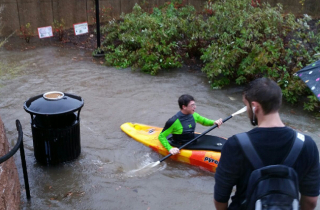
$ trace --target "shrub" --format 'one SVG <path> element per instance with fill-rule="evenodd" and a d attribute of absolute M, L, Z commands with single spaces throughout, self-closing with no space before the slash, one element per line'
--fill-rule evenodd
<path fill-rule="evenodd" d="M 207 37 L 208 31 L 204 22 L 202 16 L 197 16 L 194 7 L 190 6 L 179 7 L 179 4 L 169 3 L 160 8 L 154 8 L 151 14 L 145 11 L 137 4 L 133 7 L 133 12 L 122 16 L 122 21 L 118 22 L 114 20 L 108 22 L 110 23 L 104 27 L 101 32 L 106 34 L 106 37 L 102 44 L 102 50 L 106 52 L 106 64 L 116 66 L 120 68 L 125 68 L 131 66 L 134 68 L 139 68 L 143 71 L 155 75 L 161 69 L 176 68 L 182 66 L 184 57 L 200 52 L 200 48 L 205 45 L 204 41 Z"/>
<path fill-rule="evenodd" d="M 59 40 L 60 42 L 61 40 L 62 42 L 64 33 L 65 25 L 64 19 L 59 20 L 61 21 L 57 20 L 54 20 L 52 24 L 53 30 L 56 31 L 54 32 L 58 34 Z"/>
<path fill-rule="evenodd" d="M 22 26 L 24 25 L 20 26 L 20 37 L 25 39 L 26 42 L 29 43 L 30 39 L 34 34 L 32 30 L 31 25 L 32 24 L 28 23 L 24 26 Z"/>
<path fill-rule="evenodd" d="M 310 101 L 305 103 L 305 109 L 311 110 L 320 104 L 314 101 L 311 93 L 305 85 L 293 74 L 309 63 L 315 61 L 314 55 L 320 51 L 320 34 L 310 30 L 307 23 L 310 19 L 309 15 L 297 20 L 291 13 L 283 15 L 282 7 L 279 3 L 276 7 L 272 7 L 268 4 L 264 3 L 258 6 L 253 7 L 251 1 L 245 0 L 232 1 L 232 0 L 215 2 L 212 6 L 212 10 L 216 13 L 208 19 L 210 25 L 213 25 L 212 32 L 215 38 L 208 47 L 204 49 L 201 58 L 205 63 L 205 67 L 202 69 L 207 75 L 211 82 L 213 87 L 222 87 L 229 84 L 234 81 L 237 84 L 244 84 L 258 77 L 264 76 L 269 77 L 278 82 L 282 89 L 284 98 L 291 103 L 296 103 L 305 93 L 308 97 Z"/>

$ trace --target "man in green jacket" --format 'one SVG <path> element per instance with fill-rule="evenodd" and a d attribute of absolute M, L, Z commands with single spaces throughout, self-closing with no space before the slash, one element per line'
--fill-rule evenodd
<path fill-rule="evenodd" d="M 196 123 L 199 123 L 205 126 L 211 126 L 216 123 L 219 127 L 223 122 L 221 118 L 218 120 L 214 121 L 201 116 L 195 112 L 196 106 L 194 98 L 190 95 L 185 94 L 179 97 L 178 102 L 180 109 L 180 111 L 166 122 L 165 126 L 160 134 L 158 138 L 162 145 L 173 155 L 180 153 L 179 149 L 170 145 L 167 139 L 168 135 L 172 134 L 174 144 L 182 145 L 193 139 L 195 137 L 194 134 Z"/>

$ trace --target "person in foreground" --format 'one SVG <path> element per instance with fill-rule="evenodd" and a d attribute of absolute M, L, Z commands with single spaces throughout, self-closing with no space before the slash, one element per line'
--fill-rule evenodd
<path fill-rule="evenodd" d="M 178 145 L 182 145 L 193 139 L 195 137 L 194 134 L 196 123 L 199 123 L 205 126 L 211 126 L 216 123 L 218 127 L 223 123 L 221 118 L 218 120 L 214 121 L 201 116 L 195 112 L 196 106 L 194 98 L 190 95 L 185 94 L 180 96 L 178 100 L 179 108 L 180 106 L 180 111 L 166 122 L 165 126 L 160 134 L 158 138 L 161 143 L 172 155 L 176 155 L 180 152 L 179 149 L 170 145 L 167 139 L 168 134 L 172 134 L 173 139 L 174 143 Z"/>
<path fill-rule="evenodd" d="M 266 78 L 259 78 L 250 83 L 243 93 L 243 101 L 247 108 L 248 117 L 253 125 L 258 125 L 258 127 L 253 129 L 246 133 L 250 140 L 256 152 L 265 166 L 281 164 L 291 150 L 293 143 L 296 138 L 296 133 L 293 129 L 286 127 L 280 118 L 279 111 L 282 100 L 282 93 L 280 88 L 273 80 Z M 215 175 L 214 198 L 214 203 L 217 210 L 234 209 L 243 209 L 241 204 L 246 200 L 246 192 L 250 175 L 254 169 L 247 157 L 246 157 L 236 136 L 231 136 L 223 146 L 220 161 Z M 305 135 L 302 148 L 300 153 L 292 167 L 296 173 L 298 178 L 297 180 L 301 197 L 300 200 L 300 209 L 304 210 L 315 209 L 319 193 L 319 153 L 316 144 L 310 136 Z M 236 191 L 228 208 L 228 203 L 232 190 L 236 185 Z"/>

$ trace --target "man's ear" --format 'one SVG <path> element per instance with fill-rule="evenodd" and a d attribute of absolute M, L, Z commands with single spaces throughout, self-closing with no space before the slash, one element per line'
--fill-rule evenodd
<path fill-rule="evenodd" d="M 251 104 L 252 109 L 256 111 L 259 110 L 260 110 L 261 106 L 258 102 L 252 101 Z"/>

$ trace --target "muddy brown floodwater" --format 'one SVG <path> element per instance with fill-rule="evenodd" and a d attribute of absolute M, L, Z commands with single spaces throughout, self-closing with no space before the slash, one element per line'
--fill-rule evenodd
<path fill-rule="evenodd" d="M 211 119 L 225 118 L 243 107 L 240 86 L 221 90 L 212 90 L 205 76 L 201 72 L 182 69 L 161 72 L 158 76 L 152 76 L 128 69 L 118 69 L 101 65 L 100 60 L 91 57 L 91 52 L 78 49 L 70 49 L 46 46 L 24 51 L 0 49 L 0 62 L 7 69 L 0 82 L 0 114 L 5 126 L 10 145 L 15 145 L 17 136 L 14 120 L 19 119 L 23 127 L 26 156 L 31 192 L 31 201 L 26 201 L 19 152 L 14 156 L 19 172 L 22 193 L 21 198 L 22 202 L 21 209 L 107 209 L 114 210 L 135 209 L 140 210 L 187 209 L 214 209 L 212 198 L 213 198 L 214 174 L 186 164 L 167 160 L 151 173 L 130 177 L 126 176 L 127 172 L 159 159 L 161 156 L 121 132 L 120 125 L 126 122 L 137 122 L 162 127 L 167 119 L 178 111 L 177 99 L 181 94 L 188 93 L 196 97 L 198 113 Z M 70 162 L 51 167 L 39 165 L 35 160 L 29 114 L 24 111 L 23 103 L 31 97 L 53 90 L 80 95 L 84 100 L 84 106 L 81 112 L 81 154 L 79 158 Z M 300 107 L 283 107 L 280 114 L 285 124 L 312 136 L 320 147 L 320 138 L 319 121 L 315 121 L 312 116 L 302 112 Z M 210 134 L 219 136 L 228 137 L 236 133 L 246 131 L 252 128 L 245 114 L 241 114 L 226 122 L 220 129 L 213 130 Z M 200 132 L 205 131 L 206 127 L 198 125 L 196 130 Z"/>

